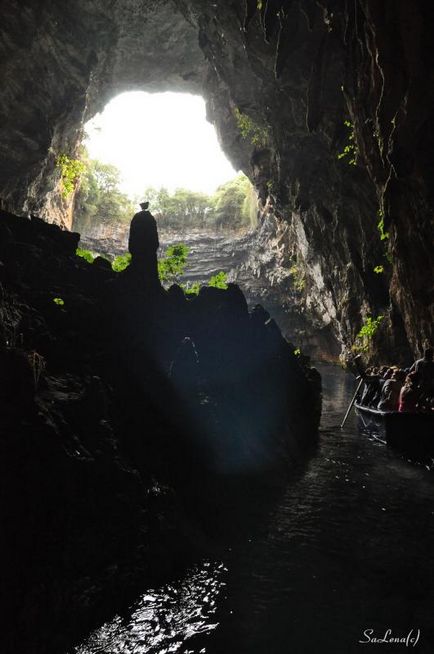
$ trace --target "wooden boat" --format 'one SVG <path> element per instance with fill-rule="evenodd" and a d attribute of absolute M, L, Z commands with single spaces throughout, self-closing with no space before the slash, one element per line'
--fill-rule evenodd
<path fill-rule="evenodd" d="M 356 402 L 355 404 L 359 430 L 364 433 L 376 438 L 401 451 L 420 456 L 434 456 L 434 413 L 413 413 L 384 411 L 361 405 Z"/>

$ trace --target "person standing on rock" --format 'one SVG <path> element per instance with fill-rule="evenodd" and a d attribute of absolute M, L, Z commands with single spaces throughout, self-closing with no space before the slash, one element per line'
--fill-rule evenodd
<path fill-rule="evenodd" d="M 157 226 L 155 219 L 148 210 L 149 202 L 140 203 L 141 211 L 135 214 L 131 222 L 129 236 L 128 249 L 132 256 L 131 267 L 131 271 L 141 276 L 143 275 L 143 280 L 147 287 L 152 288 L 160 287 L 158 272 L 157 251 L 159 246 L 159 242 Z"/>

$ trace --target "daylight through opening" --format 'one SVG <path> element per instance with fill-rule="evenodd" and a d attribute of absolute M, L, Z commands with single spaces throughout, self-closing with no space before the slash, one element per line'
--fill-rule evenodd
<path fill-rule="evenodd" d="M 235 170 L 222 151 L 214 128 L 206 119 L 205 99 L 191 94 L 130 92 L 116 97 L 86 125 L 82 156 L 85 165 L 75 199 L 73 229 L 81 233 L 81 248 L 88 258 L 100 254 L 112 259 L 126 254 L 130 221 L 142 201 L 147 200 L 156 219 L 160 236 L 159 258 L 170 256 L 174 246 L 182 245 L 188 261 L 182 268 L 183 276 L 189 283 L 202 282 L 216 274 L 228 274 L 229 262 L 223 261 L 218 253 L 224 252 L 223 240 L 238 237 L 256 225 L 257 211 L 257 196 L 247 177 L 240 171 Z M 179 281 L 179 275 L 172 276 L 169 281 Z"/>
<path fill-rule="evenodd" d="M 163 186 L 171 192 L 180 187 L 194 191 L 208 193 L 214 192 L 218 186 L 234 177 L 236 172 L 221 150 L 214 127 L 206 119 L 206 110 L 204 98 L 190 94 L 130 92 L 121 94 L 112 100 L 105 109 L 88 123 L 86 144 L 91 157 L 118 167 L 122 175 L 121 190 L 133 198 L 143 193 L 144 189 L 150 186 L 158 188 Z"/>

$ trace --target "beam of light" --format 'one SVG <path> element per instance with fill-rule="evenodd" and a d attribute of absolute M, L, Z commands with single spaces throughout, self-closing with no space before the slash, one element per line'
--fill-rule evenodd
<path fill-rule="evenodd" d="M 160 93 L 128 92 L 114 98 L 101 113 L 94 117 L 86 126 L 87 137 L 85 143 L 91 158 L 115 165 L 120 170 L 122 179 L 121 190 L 133 198 L 141 195 L 148 186 L 165 187 L 170 191 L 180 187 L 211 194 L 220 185 L 234 178 L 236 172 L 221 150 L 214 128 L 206 119 L 205 103 L 202 97 L 177 93 Z"/>

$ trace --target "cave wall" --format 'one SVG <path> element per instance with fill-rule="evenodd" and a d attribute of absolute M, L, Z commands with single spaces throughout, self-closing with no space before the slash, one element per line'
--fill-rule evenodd
<path fill-rule="evenodd" d="M 428 2 L 358 0 L 352 3 L 341 0 L 269 0 L 258 4 L 255 0 L 204 3 L 199 0 L 101 2 L 97 0 L 76 0 L 63 7 L 53 2 L 19 3 L 7 0 L 3 16 L 0 68 L 4 82 L 0 106 L 0 196 L 9 210 L 38 212 L 49 220 L 70 225 L 72 208 L 59 196 L 55 157 L 61 152 L 76 153 L 83 124 L 112 97 L 125 89 L 201 91 L 223 147 L 235 166 L 243 169 L 256 184 L 264 209 L 264 221 L 271 212 L 276 225 L 285 224 L 284 261 L 298 270 L 304 286 L 298 301 L 308 315 L 331 328 L 343 347 L 349 349 L 367 315 L 385 317 L 369 351 L 391 359 L 407 359 L 432 339 L 432 296 L 430 292 L 432 209 L 432 52 L 430 41 L 433 13 Z M 260 140 L 242 134 L 236 116 L 237 109 L 250 119 L 250 125 L 259 129 Z M 377 225 L 382 217 L 388 238 L 381 240 Z M 374 273 L 374 267 L 383 266 L 383 273 Z"/>
<path fill-rule="evenodd" d="M 401 0 L 378 3 L 366 0 L 356 4 L 346 12 L 347 32 L 341 20 L 340 31 L 344 36 L 348 59 L 345 87 L 347 104 L 355 126 L 361 161 L 374 184 L 381 214 L 384 219 L 385 230 L 389 233 L 388 250 L 391 261 L 389 290 L 393 309 L 403 321 L 405 332 L 413 349 L 419 351 L 433 339 L 433 265 L 432 261 L 433 207 L 433 153 L 434 137 L 432 115 L 434 89 L 432 36 L 434 24 L 433 4 L 424 0 L 412 3 Z"/>
<path fill-rule="evenodd" d="M 278 217 L 290 225 L 286 250 L 303 274 L 306 289 L 302 301 L 309 312 L 332 326 L 341 343 L 350 346 L 367 315 L 385 317 L 370 349 L 386 357 L 407 359 L 410 349 L 415 353 L 432 340 L 432 203 L 429 182 L 432 177 L 432 129 L 429 122 L 432 104 L 432 50 L 429 42 L 433 13 L 429 3 L 387 2 L 261 2 L 232 3 L 230 8 L 220 1 L 215 9 L 205 10 L 200 2 L 180 3 L 198 25 L 201 45 L 213 67 L 215 79 L 208 80 L 215 105 L 232 103 L 269 131 L 267 147 L 252 152 L 250 171 L 264 200 L 271 201 Z M 382 218 L 388 238 L 381 239 L 378 224 Z M 349 155 L 339 158 L 349 145 Z M 384 272 L 373 272 L 380 265 Z M 223 85 L 225 94 L 217 92 Z"/>
<path fill-rule="evenodd" d="M 56 164 L 57 155 L 64 153 L 75 158 L 83 135 L 83 125 L 111 99 L 122 92 L 131 90 L 199 92 L 205 60 L 198 46 L 195 29 L 167 2 L 79 0 L 67 3 L 6 0 L 3 4 L 0 49 L 0 72 L 3 84 L 0 100 L 0 193 L 3 207 L 21 213 L 34 213 L 70 229 L 72 222 L 73 197 L 63 200 L 60 193 L 60 174 Z"/>

